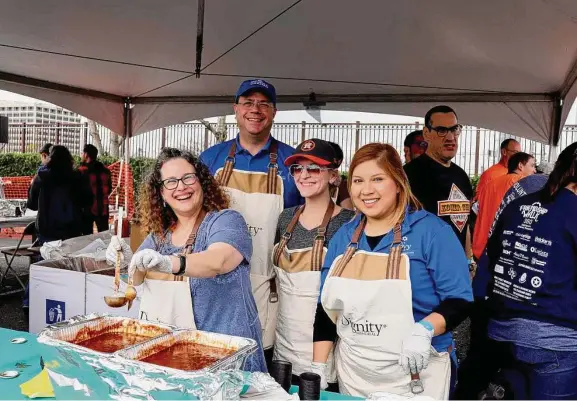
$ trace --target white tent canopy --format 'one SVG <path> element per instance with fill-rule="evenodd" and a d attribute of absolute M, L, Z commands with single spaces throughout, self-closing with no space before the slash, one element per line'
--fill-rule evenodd
<path fill-rule="evenodd" d="M 246 2 L 226 0 L 91 0 L 22 0 L 2 3 L 0 21 L 0 88 L 60 105 L 96 121 L 118 133 L 136 134 L 179 122 L 230 113 L 233 96 L 242 79 L 262 76 L 276 86 L 280 110 L 301 109 L 312 91 L 330 110 L 348 110 L 422 116 L 428 108 L 440 103 L 454 106 L 462 123 L 486 127 L 556 145 L 559 133 L 577 93 L 577 0 L 487 0 L 481 1 L 439 0 L 253 0 Z"/>

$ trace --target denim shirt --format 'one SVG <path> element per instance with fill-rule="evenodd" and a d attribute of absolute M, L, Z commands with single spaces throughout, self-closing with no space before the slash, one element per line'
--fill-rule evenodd
<path fill-rule="evenodd" d="M 194 314 L 195 323 L 198 330 L 254 339 L 258 344 L 258 350 L 248 358 L 244 366 L 244 370 L 267 372 L 262 345 L 262 333 L 256 305 L 252 292 L 249 271 L 249 264 L 252 253 L 252 241 L 247 229 L 245 220 L 238 212 L 231 210 L 224 210 L 219 212 L 208 213 L 199 228 L 194 248 L 194 253 L 204 251 L 213 243 L 226 243 L 238 250 L 244 258 L 239 266 L 227 273 L 211 278 L 189 278 Z M 154 249 L 163 255 L 170 255 L 183 252 L 183 247 L 173 246 L 171 239 L 171 233 L 169 231 L 163 240 L 151 234 L 145 239 L 139 249 Z"/>

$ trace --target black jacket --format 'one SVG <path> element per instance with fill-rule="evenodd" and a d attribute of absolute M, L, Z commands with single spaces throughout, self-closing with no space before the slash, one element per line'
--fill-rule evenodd
<path fill-rule="evenodd" d="M 92 193 L 88 183 L 81 174 L 73 170 L 65 171 L 59 171 L 51 169 L 47 169 L 39 172 L 32 182 L 27 203 L 27 208 L 38 211 L 36 222 L 36 230 L 42 241 L 62 240 L 82 235 L 82 217 L 86 210 L 92 206 Z"/>

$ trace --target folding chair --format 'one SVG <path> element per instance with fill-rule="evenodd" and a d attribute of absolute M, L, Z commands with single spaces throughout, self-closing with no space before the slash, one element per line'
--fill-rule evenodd
<path fill-rule="evenodd" d="M 40 256 L 40 251 L 31 249 L 37 242 L 35 226 L 35 222 L 30 222 L 25 228 L 16 247 L 9 247 L 0 249 L 0 253 L 3 254 L 7 264 L 7 267 L 5 271 L 1 273 L 0 280 L 0 295 L 5 295 L 18 292 L 26 289 L 26 286 L 12 267 L 12 263 L 16 257 L 26 257 L 31 258 Z M 4 281 L 9 271 L 12 273 L 22 288 L 23 289 L 13 289 L 3 292 L 2 290 L 4 286 Z M 33 242 L 31 245 L 21 245 L 25 236 L 32 236 Z"/>

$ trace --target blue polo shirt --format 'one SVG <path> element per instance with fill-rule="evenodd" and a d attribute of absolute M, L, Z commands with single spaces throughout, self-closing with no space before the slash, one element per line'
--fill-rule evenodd
<path fill-rule="evenodd" d="M 215 175 L 217 170 L 223 167 L 233 142 L 236 142 L 235 164 L 234 168 L 238 170 L 257 172 L 267 172 L 269 163 L 269 150 L 272 138 L 271 136 L 265 146 L 254 156 L 241 146 L 238 134 L 235 139 L 218 144 L 213 146 L 201 153 L 200 158 L 203 163 L 209 168 L 211 174 Z M 297 188 L 293 178 L 290 176 L 288 167 L 284 166 L 284 160 L 293 154 L 295 149 L 282 142 L 278 141 L 278 171 L 283 181 L 284 193 L 284 208 L 288 208 L 299 205 L 304 203 Z"/>
<path fill-rule="evenodd" d="M 473 300 L 469 277 L 468 262 L 460 242 L 450 226 L 435 215 L 423 210 L 407 213 L 401 228 L 403 253 L 409 257 L 410 263 L 410 278 L 412 290 L 412 301 L 414 320 L 418 322 L 431 313 L 444 300 L 450 298 L 459 298 L 470 302 Z M 331 266 L 338 255 L 344 255 L 362 216 L 357 215 L 354 219 L 343 225 L 331 239 L 321 272 L 321 293 Z M 393 240 L 393 234 L 392 229 L 380 242 L 372 251 L 363 232 L 359 241 L 357 249 L 381 253 L 389 253 Z M 452 343 L 452 334 L 448 332 L 433 338 L 432 345 L 439 351 L 445 351 Z"/>

